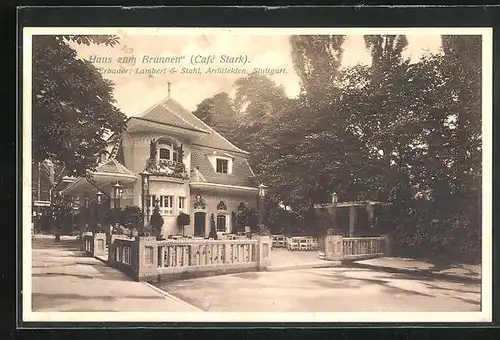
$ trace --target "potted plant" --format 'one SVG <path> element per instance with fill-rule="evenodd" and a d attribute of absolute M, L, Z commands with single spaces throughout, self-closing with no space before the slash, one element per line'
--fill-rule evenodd
<path fill-rule="evenodd" d="M 159 206 L 155 205 L 152 216 L 150 221 L 153 231 L 154 235 L 156 236 L 158 240 L 162 240 L 162 229 L 164 222 L 164 218 L 160 215 L 159 210 Z"/>
<path fill-rule="evenodd" d="M 215 240 L 217 240 L 218 237 L 217 236 L 216 226 L 214 214 L 212 213 L 210 217 L 210 229 L 209 238 L 211 238 Z"/>
<path fill-rule="evenodd" d="M 261 236 L 270 236 L 271 234 L 271 233 L 268 227 L 262 224 L 258 226 L 258 234 Z"/>
<path fill-rule="evenodd" d="M 185 226 L 190 224 L 190 216 L 187 214 L 181 212 L 178 216 L 177 219 L 177 225 L 181 227 L 182 229 L 182 236 L 184 236 L 184 228 Z"/>

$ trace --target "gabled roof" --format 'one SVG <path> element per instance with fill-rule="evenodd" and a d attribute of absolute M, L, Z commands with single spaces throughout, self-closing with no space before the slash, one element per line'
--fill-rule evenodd
<path fill-rule="evenodd" d="M 198 132 L 205 133 L 205 135 L 197 141 L 193 143 L 222 150 L 247 154 L 249 153 L 239 148 L 226 139 L 212 128 L 169 96 L 158 103 L 149 108 L 140 116 L 131 117 L 130 119 L 137 119 L 172 126 Z"/>
<path fill-rule="evenodd" d="M 200 179 L 204 179 L 204 182 L 228 185 L 249 187 L 253 187 L 256 185 L 253 181 L 253 173 L 245 158 L 241 155 L 235 154 L 233 158 L 233 169 L 232 174 L 225 174 L 217 173 L 210 162 L 208 156 L 210 152 L 201 148 L 193 147 L 191 150 L 191 165 L 193 169 L 193 173 L 197 175 L 196 178 Z M 192 181 L 196 181 L 196 179 L 192 177 Z"/>
<path fill-rule="evenodd" d="M 159 103 L 149 108 L 145 113 L 140 116 L 133 117 L 139 119 L 162 124 L 169 125 L 189 130 L 208 133 L 206 130 L 194 124 L 193 124 L 177 113 L 168 105 L 172 99 L 168 98 L 163 100 Z"/>
<path fill-rule="evenodd" d="M 111 158 L 99 165 L 98 165 L 95 171 L 96 173 L 100 173 L 121 174 L 126 175 L 135 176 L 132 171 L 131 171 L 119 162 L 114 158 Z"/>

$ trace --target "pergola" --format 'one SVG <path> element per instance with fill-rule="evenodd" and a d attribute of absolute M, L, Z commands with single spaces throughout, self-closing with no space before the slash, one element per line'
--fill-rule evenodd
<path fill-rule="evenodd" d="M 338 227 L 337 222 L 338 208 L 348 208 L 349 220 L 349 237 L 354 236 L 357 222 L 358 219 L 357 208 L 361 207 L 365 207 L 367 211 L 370 220 L 373 216 L 374 212 L 376 206 L 387 206 L 387 203 L 376 201 L 355 201 L 337 202 L 337 195 L 332 193 L 332 202 L 325 204 L 315 204 L 314 207 L 317 210 L 326 210 L 333 215 L 334 223 L 334 230 Z"/>

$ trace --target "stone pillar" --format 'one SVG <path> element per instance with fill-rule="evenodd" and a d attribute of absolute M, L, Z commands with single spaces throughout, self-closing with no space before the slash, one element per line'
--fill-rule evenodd
<path fill-rule="evenodd" d="M 158 246 L 156 237 L 136 237 L 137 249 L 137 254 L 133 254 L 138 260 L 136 271 L 137 279 L 138 281 L 142 281 L 155 276 L 158 274 Z"/>
<path fill-rule="evenodd" d="M 258 236 L 254 238 L 256 238 L 258 242 L 257 245 L 257 257 L 258 269 L 259 271 L 264 270 L 265 270 L 270 266 L 271 262 L 270 256 L 271 254 L 271 250 L 272 240 L 270 236 Z"/>
<path fill-rule="evenodd" d="M 325 260 L 334 261 L 340 261 L 342 260 L 343 252 L 343 247 L 342 236 L 340 235 L 327 235 L 325 238 Z"/>
<path fill-rule="evenodd" d="M 110 237 L 110 243 L 108 247 L 108 257 L 107 264 L 112 267 L 113 267 L 115 263 L 116 251 L 117 246 L 117 242 L 115 242 L 116 237 L 117 236 L 112 234 Z"/>
<path fill-rule="evenodd" d="M 93 256 L 101 255 L 105 255 L 106 253 L 106 234 L 104 233 L 94 233 L 93 238 L 93 253 L 92 251 Z"/>
<path fill-rule="evenodd" d="M 353 237 L 354 235 L 355 226 L 356 222 L 356 208 L 355 206 L 351 206 L 350 208 L 349 206 L 349 237 Z"/>
<path fill-rule="evenodd" d="M 389 235 L 382 235 L 383 241 L 383 249 L 384 255 L 385 257 L 390 256 L 391 250 L 390 239 Z"/>
<path fill-rule="evenodd" d="M 80 238 L 81 246 L 80 244 L 81 251 L 85 251 L 85 241 L 84 237 L 85 233 L 81 232 L 83 233 L 80 233 Z"/>

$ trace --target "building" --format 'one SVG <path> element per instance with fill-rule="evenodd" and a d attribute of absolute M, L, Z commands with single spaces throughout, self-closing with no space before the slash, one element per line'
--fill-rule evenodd
<path fill-rule="evenodd" d="M 78 178 L 63 190 L 63 194 L 78 198 L 83 210 L 95 211 L 98 190 L 103 193 L 102 209 L 112 208 L 118 204 L 122 207 L 127 206 L 138 206 L 144 209 L 146 220 L 151 216 L 153 206 L 157 204 L 164 219 L 163 235 L 190 235 L 207 237 L 210 231 L 210 220 L 213 213 L 218 233 L 229 233 L 236 229 L 234 216 L 242 207 L 256 208 L 258 196 L 258 187 L 254 180 L 254 175 L 246 158 L 247 152 L 238 148 L 170 97 L 170 88 L 169 93 L 165 99 L 149 108 L 142 115 L 129 118 L 124 134 L 110 136 L 107 152 L 101 156 L 101 161 L 95 171 L 88 176 Z M 177 218 L 181 212 L 190 215 L 190 225 L 184 227 L 178 226 Z M 149 183 L 142 182 L 149 177 Z M 146 172 L 148 176 L 140 175 Z"/>

